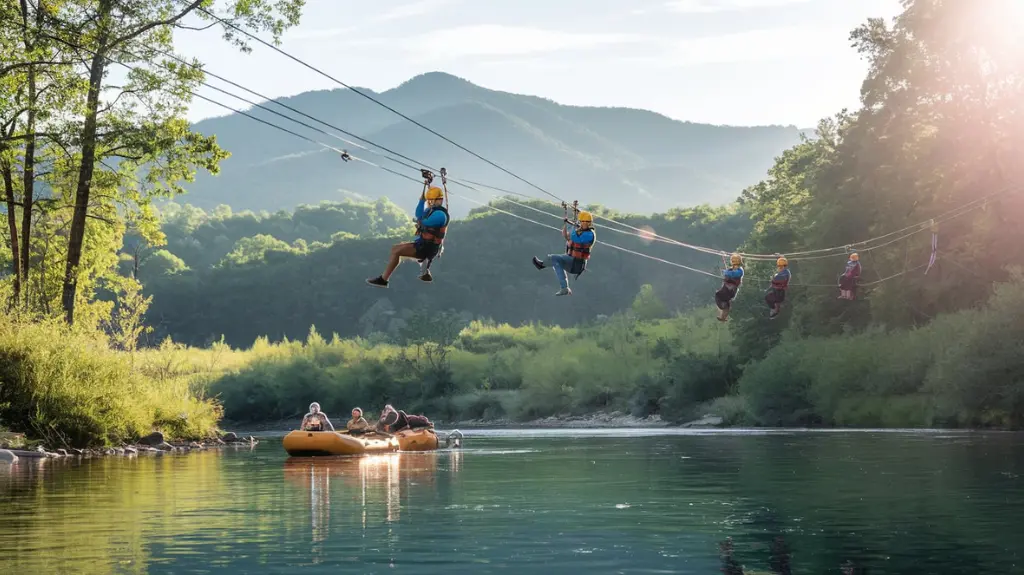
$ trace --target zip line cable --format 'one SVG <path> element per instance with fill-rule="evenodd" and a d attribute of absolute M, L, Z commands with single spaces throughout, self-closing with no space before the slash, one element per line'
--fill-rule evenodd
<path fill-rule="evenodd" d="M 557 200 L 561 203 L 566 202 L 562 198 L 458 143 L 375 98 L 345 83 L 331 75 L 299 58 L 226 20 L 215 15 L 201 6 L 198 10 L 224 25 L 237 31 L 305 67 L 371 101 L 423 129 L 539 191 Z M 640 233 L 641 237 L 648 236 L 658 240 L 714 255 L 728 255 L 728 252 L 685 243 L 602 216 L 594 216 L 600 219 L 625 227 Z M 875 241 L 896 235 L 910 229 L 929 224 L 922 222 L 876 238 L 834 247 L 792 253 L 791 256 L 801 256 L 841 250 L 845 250 L 849 247 L 867 245 Z M 747 259 L 775 259 L 776 254 L 739 253 Z M 795 257 L 794 261 L 807 258 Z M 844 254 L 831 254 L 830 257 Z"/>
<path fill-rule="evenodd" d="M 207 15 L 263 44 L 382 106 L 492 165 L 559 200 L 560 198 L 454 142 L 388 106 L 274 46 L 254 35 L 200 8 Z M 293 107 L 258 93 L 224 77 L 208 71 L 203 67 L 185 60 L 167 51 L 151 47 L 154 51 L 276 104 L 317 122 L 409 161 L 434 170 L 430 166 L 307 114 Z M 305 127 L 368 151 L 411 169 L 420 169 L 415 166 L 400 161 L 352 141 L 317 128 L 247 99 L 202 81 L 203 85 L 297 123 Z M 728 252 L 678 241 L 602 216 L 596 217 L 640 232 L 636 234 L 606 226 L 608 230 L 646 239 L 660 241 L 715 255 L 728 255 Z M 346 157 L 365 163 L 370 163 L 352 156 L 345 151 L 324 144 L 282 127 L 229 107 L 191 91 L 195 96 L 265 124 L 342 154 Z M 796 256 L 840 250 L 846 251 L 854 246 L 866 245 L 911 229 L 929 224 L 938 218 L 933 218 L 928 221 L 912 225 L 869 240 L 828 248 L 792 253 L 788 256 Z M 454 178 L 449 179 L 454 183 L 478 192 L 483 192 L 471 184 L 531 199 L 537 199 L 523 194 L 469 180 L 464 183 Z M 560 219 L 558 215 L 491 194 L 500 200 L 553 217 Z M 744 253 L 740 251 L 741 256 L 751 259 L 774 259 L 778 255 Z M 883 245 L 863 248 L 859 251 L 868 251 L 885 246 L 923 230 L 916 230 Z M 1009 190 L 1002 190 L 945 213 L 951 213 L 976 202 L 981 202 Z M 796 261 L 806 259 L 821 259 L 846 254 L 838 253 L 812 257 L 789 257 Z M 371 164 L 386 171 L 418 183 L 416 179 L 379 165 Z M 112 62 L 131 68 L 124 64 L 108 58 Z M 75 46 L 88 52 L 84 47 Z"/>
<path fill-rule="evenodd" d="M 444 140 L 494 167 L 544 193 L 560 201 L 565 201 L 554 194 L 538 186 L 494 162 L 478 154 L 393 108 L 373 97 L 343 82 L 314 66 L 245 30 L 213 14 L 204 8 L 200 7 L 197 9 L 210 17 L 273 50 L 350 90 L 355 93 L 385 108 L 408 121 Z M 179 1 L 187 4 L 187 0 L 179 0 Z"/>

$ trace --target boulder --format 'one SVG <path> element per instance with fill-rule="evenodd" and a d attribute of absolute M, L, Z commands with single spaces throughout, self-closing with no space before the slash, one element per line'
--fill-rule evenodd
<path fill-rule="evenodd" d="M 18 456 L 8 450 L 4 449 L 0 449 L 0 464 L 6 463 L 7 464 L 12 464 L 18 461 Z"/>
<path fill-rule="evenodd" d="M 225 442 L 235 442 L 239 440 L 236 434 L 232 432 L 225 432 L 220 438 Z"/>
<path fill-rule="evenodd" d="M 19 458 L 30 459 L 37 459 L 46 458 L 47 454 L 41 451 L 19 450 L 7 450 L 15 456 Z"/>
<path fill-rule="evenodd" d="M 722 417 L 711 415 L 709 414 L 700 419 L 683 424 L 682 427 L 690 428 L 693 427 L 717 427 L 722 425 L 724 421 Z"/>
<path fill-rule="evenodd" d="M 165 439 L 162 433 L 158 431 L 154 431 L 154 432 L 139 439 L 137 443 L 141 445 L 154 446 L 158 446 L 165 443 Z"/>

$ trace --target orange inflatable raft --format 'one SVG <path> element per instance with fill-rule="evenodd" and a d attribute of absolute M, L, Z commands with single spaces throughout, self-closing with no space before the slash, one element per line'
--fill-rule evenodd
<path fill-rule="evenodd" d="M 407 429 L 392 435 L 372 433 L 354 435 L 346 432 L 337 432 L 291 431 L 283 438 L 283 447 L 290 456 L 312 456 L 357 455 L 401 451 L 430 451 L 438 449 L 440 443 L 434 429 L 422 428 L 420 429 Z"/>

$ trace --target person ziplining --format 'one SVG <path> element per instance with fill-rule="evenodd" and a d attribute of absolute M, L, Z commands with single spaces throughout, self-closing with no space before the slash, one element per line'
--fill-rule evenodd
<path fill-rule="evenodd" d="M 403 258 L 415 259 L 422 265 L 419 279 L 430 283 L 433 279 L 429 268 L 434 258 L 439 256 L 443 249 L 443 244 L 450 218 L 447 208 L 446 170 L 442 167 L 440 171 L 443 189 L 432 185 L 434 177 L 429 170 L 420 170 L 424 180 L 424 188 L 415 211 L 416 225 L 416 235 L 414 241 L 397 244 L 392 247 L 388 263 L 383 275 L 365 280 L 370 286 L 388 288 L 390 277 L 398 266 Z"/>
<path fill-rule="evenodd" d="M 731 301 L 737 296 L 740 285 L 741 285 L 744 272 L 742 265 L 742 259 L 739 254 L 734 253 L 730 256 L 729 267 L 722 270 L 723 282 L 721 287 L 715 294 L 715 303 L 719 309 L 718 320 L 724 322 L 726 321 L 731 308 Z"/>
<path fill-rule="evenodd" d="M 851 253 L 843 273 L 839 277 L 838 283 L 840 290 L 840 295 L 838 299 L 852 300 L 856 299 L 857 286 L 861 273 L 861 265 L 859 261 L 859 255 L 856 253 Z"/>
<path fill-rule="evenodd" d="M 566 242 L 566 249 L 564 254 L 548 254 L 546 263 L 537 257 L 533 257 L 533 264 L 539 271 L 550 265 L 554 271 L 560 287 L 555 296 L 571 295 L 572 291 L 568 286 L 568 274 L 574 275 L 576 279 L 584 272 L 590 257 L 592 248 L 596 241 L 596 232 L 593 228 L 593 217 L 590 212 L 578 210 L 578 201 L 574 201 L 572 206 L 574 214 L 573 220 L 568 219 L 568 205 L 563 203 L 565 214 L 563 221 L 562 235 Z M 573 231 L 569 232 L 568 227 L 572 223 Z"/>
<path fill-rule="evenodd" d="M 791 273 L 788 267 L 788 260 L 784 257 L 779 257 L 776 262 L 777 264 L 777 271 L 771 280 L 771 284 L 766 291 L 764 300 L 770 309 L 769 318 L 774 319 L 779 313 L 781 309 L 781 305 L 785 300 L 786 291 L 789 286 L 789 282 L 791 278 Z"/>

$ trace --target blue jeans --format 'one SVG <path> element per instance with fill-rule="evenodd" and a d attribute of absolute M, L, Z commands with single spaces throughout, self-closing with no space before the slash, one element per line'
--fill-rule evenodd
<path fill-rule="evenodd" d="M 562 289 L 568 289 L 568 280 L 567 269 L 571 269 L 575 258 L 568 254 L 549 254 L 547 257 L 550 264 L 554 271 L 559 284 Z"/>

